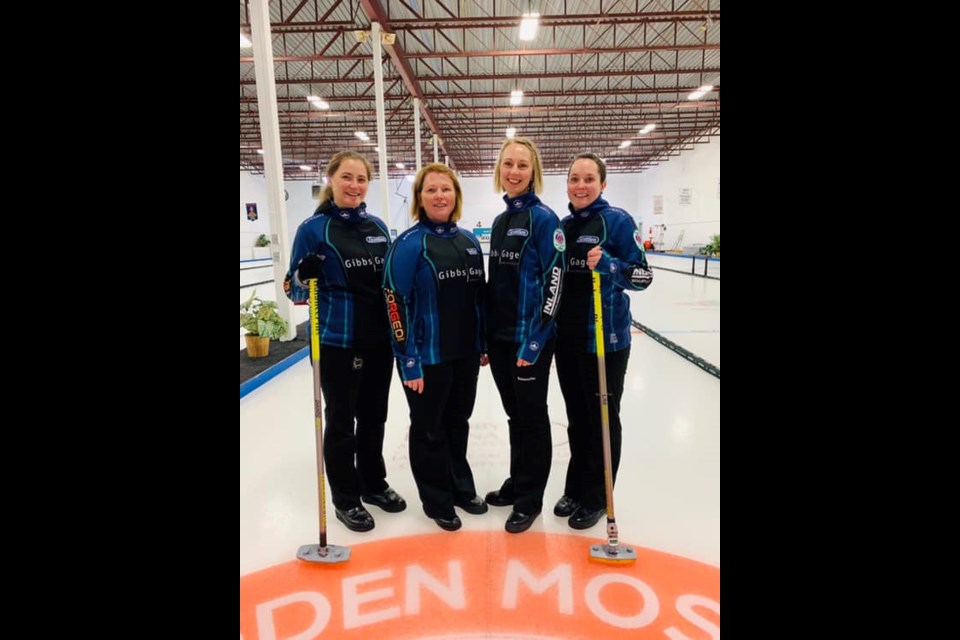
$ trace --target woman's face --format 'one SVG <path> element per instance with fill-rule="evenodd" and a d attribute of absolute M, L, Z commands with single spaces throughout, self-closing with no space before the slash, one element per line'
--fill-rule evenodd
<path fill-rule="evenodd" d="M 334 203 L 341 208 L 356 208 L 364 201 L 369 185 L 369 178 L 366 167 L 363 162 L 350 158 L 343 160 L 331 179 Z"/>
<path fill-rule="evenodd" d="M 590 159 L 582 158 L 577 160 L 572 164 L 568 175 L 567 186 L 568 198 L 575 209 L 580 210 L 585 208 L 595 201 L 606 186 L 606 182 L 601 182 L 597 163 Z"/>
<path fill-rule="evenodd" d="M 512 198 L 523 194 L 527 192 L 531 183 L 533 170 L 532 163 L 532 155 L 530 149 L 520 144 L 510 144 L 504 150 L 500 165 L 501 188 Z"/>
<path fill-rule="evenodd" d="M 450 177 L 444 174 L 432 171 L 425 176 L 420 195 L 420 201 L 428 219 L 433 223 L 444 224 L 448 222 L 456 204 L 456 194 L 455 187 Z"/>

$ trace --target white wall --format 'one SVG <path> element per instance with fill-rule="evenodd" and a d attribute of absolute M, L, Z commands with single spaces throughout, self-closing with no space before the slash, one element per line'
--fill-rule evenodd
<path fill-rule="evenodd" d="M 720 138 L 718 134 L 707 143 L 695 145 L 694 149 L 683 153 L 633 178 L 637 182 L 639 200 L 637 209 L 631 213 L 639 219 L 644 237 L 648 236 L 649 227 L 656 224 L 665 224 L 664 248 L 669 249 L 683 230 L 682 246 L 709 242 L 711 235 L 720 233 Z M 663 214 L 654 215 L 654 196 L 662 196 Z M 690 196 L 690 204 L 681 204 L 681 192 L 688 188 Z"/>
<path fill-rule="evenodd" d="M 603 197 L 609 202 L 630 212 L 638 221 L 645 238 L 653 224 L 666 224 L 665 244 L 668 249 L 681 230 L 685 230 L 683 245 L 709 242 L 709 236 L 720 232 L 719 176 L 720 172 L 720 140 L 718 135 L 708 143 L 696 145 L 694 149 L 640 174 L 609 174 Z M 241 259 L 245 250 L 249 252 L 260 233 L 270 233 L 264 177 L 240 172 L 240 237 Z M 505 207 L 501 194 L 494 193 L 491 166 L 490 176 L 461 178 L 464 195 L 464 206 L 460 225 L 468 229 L 476 228 L 478 220 L 484 228 L 491 226 L 494 219 Z M 410 225 L 409 208 L 412 180 L 391 179 L 388 190 L 389 200 L 387 209 L 382 206 L 378 179 L 370 183 L 366 200 L 368 211 L 380 217 L 400 233 Z M 289 197 L 286 203 L 289 247 L 299 224 L 313 213 L 318 204 L 311 194 L 312 183 L 308 181 L 285 182 Z M 545 176 L 541 199 L 562 218 L 567 214 L 566 178 L 562 175 Z M 254 223 L 246 220 L 246 202 L 257 202 L 259 219 Z M 653 195 L 663 195 L 663 214 L 653 216 Z M 690 189 L 690 205 L 680 205 L 680 189 Z"/>
<path fill-rule="evenodd" d="M 252 249 L 257 238 L 262 234 L 270 235 L 269 219 L 268 215 L 265 182 L 263 176 L 255 176 L 246 172 L 240 172 L 240 201 L 239 205 L 240 225 L 240 259 L 249 259 L 253 257 Z M 258 219 L 252 222 L 248 220 L 246 210 L 246 203 L 257 203 Z"/>

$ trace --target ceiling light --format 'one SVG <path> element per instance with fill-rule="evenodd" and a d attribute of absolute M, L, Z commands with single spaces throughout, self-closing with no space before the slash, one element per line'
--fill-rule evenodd
<path fill-rule="evenodd" d="M 519 39 L 523 41 L 529 41 L 534 39 L 537 32 L 539 21 L 539 13 L 524 13 L 519 28 Z"/>
<path fill-rule="evenodd" d="M 698 100 L 714 88 L 713 85 L 703 85 L 693 92 L 687 96 L 687 100 Z"/>
<path fill-rule="evenodd" d="M 508 127 L 506 130 L 506 137 L 509 138 L 514 138 L 516 134 L 516 128 L 514 127 Z"/>
<path fill-rule="evenodd" d="M 262 155 L 264 154 L 264 150 L 263 149 L 259 149 L 258 148 L 257 153 Z"/>
<path fill-rule="evenodd" d="M 308 165 L 299 165 L 299 168 L 304 171 L 308 171 L 312 170 L 312 166 Z"/>
<path fill-rule="evenodd" d="M 515 106 L 522 104 L 523 92 L 522 90 L 512 90 L 510 97 L 510 104 Z"/>
<path fill-rule="evenodd" d="M 632 141 L 628 140 L 624 140 L 626 141 L 621 142 L 619 146 L 619 149 L 624 149 L 630 146 Z"/>
<path fill-rule="evenodd" d="M 329 109 L 329 104 L 320 97 L 311 95 L 307 97 L 307 100 L 316 107 L 320 109 Z"/>
<path fill-rule="evenodd" d="M 639 131 L 639 135 L 644 135 L 656 128 L 656 124 L 651 123 L 645 126 Z"/>
<path fill-rule="evenodd" d="M 354 135 L 362 141 L 365 142 L 369 141 L 369 135 L 362 131 L 355 131 Z"/>
<path fill-rule="evenodd" d="M 395 162 L 395 167 L 399 169 L 403 169 L 405 168 L 405 164 L 402 162 L 397 162 L 396 164 Z"/>
<path fill-rule="evenodd" d="M 240 33 L 240 48 L 247 48 L 252 46 L 252 44 L 250 40 L 246 37 L 245 37 L 243 33 Z"/>

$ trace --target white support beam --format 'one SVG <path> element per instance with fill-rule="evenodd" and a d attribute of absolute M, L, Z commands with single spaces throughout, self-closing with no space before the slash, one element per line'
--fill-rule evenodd
<path fill-rule="evenodd" d="M 381 210 L 378 214 L 389 224 L 390 219 L 389 196 L 389 171 L 387 163 L 387 140 L 385 126 L 384 90 L 383 83 L 382 56 L 381 31 L 379 22 L 371 22 L 371 43 L 373 50 L 373 61 L 375 80 L 377 126 L 379 176 L 381 195 Z"/>
<path fill-rule="evenodd" d="M 293 306 L 283 290 L 283 283 L 289 261 L 287 233 L 283 163 L 278 122 L 277 101 L 268 0 L 251 0 L 250 16 L 260 125 L 271 239 L 271 250 L 276 300 L 279 314 L 288 322 L 288 332 L 280 341 L 288 341 L 296 338 L 296 328 L 293 318 Z"/>

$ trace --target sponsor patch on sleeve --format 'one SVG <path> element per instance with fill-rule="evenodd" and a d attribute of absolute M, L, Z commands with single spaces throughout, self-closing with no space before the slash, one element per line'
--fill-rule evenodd
<path fill-rule="evenodd" d="M 635 228 L 633 235 L 634 240 L 636 244 L 639 249 L 643 250 L 643 240 L 641 232 L 639 228 Z"/>
<path fill-rule="evenodd" d="M 562 229 L 558 228 L 555 231 L 553 235 L 553 243 L 556 250 L 560 252 L 565 252 L 566 248 L 565 237 Z"/>

